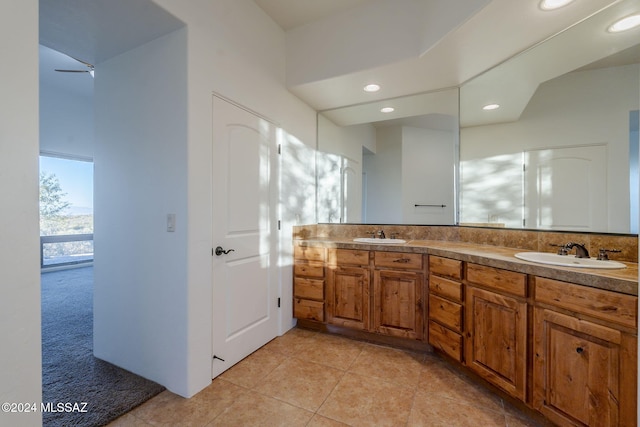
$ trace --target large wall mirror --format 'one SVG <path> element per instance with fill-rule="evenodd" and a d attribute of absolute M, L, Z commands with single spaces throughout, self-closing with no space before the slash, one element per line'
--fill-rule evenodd
<path fill-rule="evenodd" d="M 638 114 L 640 95 L 640 41 L 637 31 L 613 33 L 607 31 L 612 22 L 637 10 L 637 0 L 618 3 L 479 76 L 461 87 L 460 202 L 460 224 L 476 224 L 501 227 L 595 232 L 638 233 Z M 484 110 L 483 106 L 499 104 L 497 109 Z"/>
<path fill-rule="evenodd" d="M 613 21 L 636 11 L 638 0 L 619 2 L 465 83 L 459 89 L 460 105 L 458 110 L 458 88 L 400 98 L 394 101 L 417 102 L 424 110 L 396 108 L 392 117 L 380 118 L 380 108 L 386 105 L 384 101 L 321 112 L 318 116 L 317 209 L 318 222 L 429 224 L 459 224 L 497 227 L 638 234 L 638 113 L 640 101 L 640 45 L 637 31 L 614 33 L 606 31 Z M 500 104 L 498 109 L 483 110 L 489 104 Z"/>
<path fill-rule="evenodd" d="M 318 193 L 317 214 L 319 222 L 334 223 L 338 222 L 392 224 L 455 224 L 455 167 L 457 163 L 458 127 L 458 89 L 454 88 L 325 111 L 318 114 L 318 135 L 319 147 L 316 164 Z M 382 112 L 393 107 L 393 111 Z"/>

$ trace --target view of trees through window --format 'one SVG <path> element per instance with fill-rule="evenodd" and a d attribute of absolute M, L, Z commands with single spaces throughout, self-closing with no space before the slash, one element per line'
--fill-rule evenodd
<path fill-rule="evenodd" d="M 40 156 L 40 227 L 42 262 L 42 267 L 64 264 L 74 264 L 93 260 L 93 163 L 89 161 L 47 156 Z"/>

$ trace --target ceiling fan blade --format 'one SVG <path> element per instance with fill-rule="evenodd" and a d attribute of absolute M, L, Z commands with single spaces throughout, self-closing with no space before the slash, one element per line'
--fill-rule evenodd
<path fill-rule="evenodd" d="M 89 70 L 70 70 L 60 69 L 56 69 L 54 70 L 58 72 L 75 73 L 87 73 L 91 71 Z"/>
<path fill-rule="evenodd" d="M 85 70 L 76 70 L 60 69 L 56 69 L 54 70 L 58 72 L 73 73 L 89 73 L 93 78 L 94 76 L 94 72 L 95 68 L 94 65 L 71 56 L 67 55 L 70 58 L 86 66 L 88 68 Z"/>

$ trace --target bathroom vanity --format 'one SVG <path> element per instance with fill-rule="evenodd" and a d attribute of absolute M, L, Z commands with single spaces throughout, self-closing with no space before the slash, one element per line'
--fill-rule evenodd
<path fill-rule="evenodd" d="M 457 241 L 413 239 L 401 244 L 355 243 L 352 237 L 308 237 L 294 240 L 294 315 L 301 326 L 422 351 L 435 351 L 468 373 L 559 425 L 636 426 L 637 374 L 637 315 L 638 273 L 637 264 L 624 261 L 625 269 L 574 268 L 539 264 L 515 258 L 520 249 Z"/>

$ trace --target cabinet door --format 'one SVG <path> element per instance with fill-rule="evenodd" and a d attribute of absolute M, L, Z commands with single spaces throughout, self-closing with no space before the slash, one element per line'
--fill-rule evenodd
<path fill-rule="evenodd" d="M 370 282 L 369 275 L 369 270 L 366 268 L 350 267 L 333 267 L 328 270 L 327 285 L 327 296 L 326 317 L 328 323 L 364 330 L 369 330 L 369 325 L 370 298 L 369 289 Z"/>
<path fill-rule="evenodd" d="M 424 336 L 423 275 L 419 273 L 398 271 L 374 270 L 374 327 L 376 332 L 388 335 L 413 339 L 422 340 Z"/>
<path fill-rule="evenodd" d="M 619 417 L 619 352 L 623 334 L 619 331 L 542 308 L 536 308 L 534 322 L 534 407 L 558 425 L 618 426 L 622 421 Z"/>
<path fill-rule="evenodd" d="M 504 390 L 513 396 L 524 401 L 526 389 L 526 372 L 527 316 L 526 303 L 510 297 L 472 287 L 467 285 L 466 302 L 466 333 L 465 352 L 467 365 L 485 379 Z"/>

